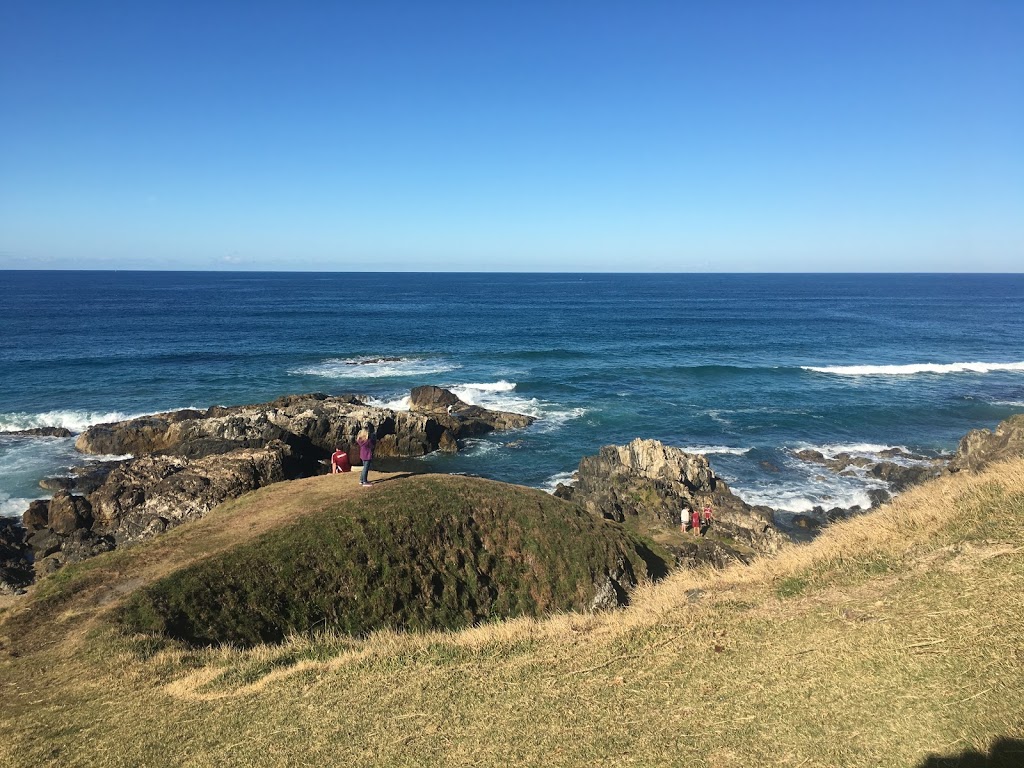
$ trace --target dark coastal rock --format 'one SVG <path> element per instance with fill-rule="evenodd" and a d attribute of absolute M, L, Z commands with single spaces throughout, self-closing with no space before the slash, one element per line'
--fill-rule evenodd
<path fill-rule="evenodd" d="M 22 522 L 25 529 L 29 531 L 33 531 L 48 528 L 49 514 L 49 500 L 35 500 L 29 503 L 28 509 L 23 513 Z"/>
<path fill-rule="evenodd" d="M 702 562 L 720 564 L 728 560 L 745 560 L 755 553 L 769 553 L 777 550 L 782 541 L 769 509 L 752 507 L 734 495 L 713 472 L 704 456 L 687 453 L 653 440 L 638 439 L 625 446 L 604 446 L 597 455 L 581 459 L 575 486 L 559 486 L 555 496 L 570 500 L 595 515 L 634 525 L 671 549 L 680 563 Z M 715 519 L 706 539 L 681 529 L 682 508 L 701 508 L 709 501 L 713 506 Z"/>
<path fill-rule="evenodd" d="M 841 452 L 830 458 L 815 450 L 809 449 L 794 452 L 794 456 L 804 461 L 825 466 L 842 476 L 852 476 L 865 475 L 885 481 L 893 492 L 902 492 L 908 488 L 939 476 L 943 473 L 946 462 L 944 458 L 933 458 L 911 453 L 899 448 L 884 449 L 879 454 L 885 460 L 877 461 L 865 456 L 856 456 L 846 452 Z M 875 493 L 872 500 L 874 507 L 891 497 L 888 492 L 873 489 L 869 494 Z M 859 474 L 854 468 L 861 470 Z"/>
<path fill-rule="evenodd" d="M 217 504 L 268 484 L 318 473 L 325 458 L 339 445 L 356 457 L 355 437 L 365 427 L 376 434 L 375 458 L 422 456 L 434 450 L 458 452 L 460 438 L 533 423 L 531 417 L 488 410 L 465 404 L 447 390 L 421 387 L 413 399 L 422 410 L 407 412 L 369 406 L 361 395 L 289 395 L 266 404 L 181 410 L 91 427 L 76 440 L 76 448 L 84 453 L 137 456 L 75 468 L 69 477 L 48 478 L 40 484 L 54 491 L 53 501 L 36 503 L 26 514 L 26 525 L 33 531 L 28 543 L 34 552 L 37 573 L 49 573 L 65 564 L 160 533 L 183 522 L 201 517 Z"/>
<path fill-rule="evenodd" d="M 75 481 L 73 477 L 65 476 L 57 476 L 55 477 L 47 477 L 40 480 L 38 484 L 40 489 L 53 492 L 62 490 L 67 491 L 71 491 L 75 489 Z"/>
<path fill-rule="evenodd" d="M 34 575 L 29 546 L 26 539 L 26 532 L 16 519 L 0 517 L 0 595 L 19 594 L 32 583 Z"/>
<path fill-rule="evenodd" d="M 429 413 L 446 413 L 449 406 L 466 406 L 454 393 L 446 389 L 434 386 L 420 386 L 412 389 L 410 395 L 410 410 L 414 412 Z"/>
<path fill-rule="evenodd" d="M 438 449 L 447 430 L 446 450 L 451 450 L 453 440 L 476 436 L 498 429 L 521 428 L 533 422 L 532 417 L 469 406 L 448 393 L 459 409 L 457 418 L 449 415 L 447 409 L 398 411 L 370 406 L 355 396 L 330 397 L 319 392 L 307 395 L 287 396 L 266 404 L 212 408 L 207 411 L 178 411 L 92 427 L 77 438 L 76 448 L 84 453 L 145 455 L 154 453 L 179 455 L 194 459 L 225 453 L 240 448 L 259 448 L 277 440 L 291 446 L 293 459 L 303 466 L 294 469 L 297 474 L 312 474 L 320 460 L 338 445 L 351 446 L 360 430 L 369 425 L 377 438 L 376 457 L 419 457 Z"/>
<path fill-rule="evenodd" d="M 183 522 L 201 517 L 219 503 L 272 483 L 287 479 L 285 468 L 291 450 L 284 443 L 274 443 L 262 449 L 240 449 L 227 454 L 192 460 L 184 457 L 168 455 L 142 457 L 126 463 L 112 471 L 104 484 L 89 497 L 92 507 L 94 532 L 111 536 L 119 545 L 146 538 Z"/>
<path fill-rule="evenodd" d="M 86 465 L 72 468 L 69 475 L 56 476 L 44 478 L 39 481 L 39 486 L 42 490 L 75 492 L 82 495 L 87 495 L 93 492 L 103 484 L 111 471 L 128 460 L 117 460 L 115 461 L 93 461 Z"/>
<path fill-rule="evenodd" d="M 960 441 L 956 455 L 949 465 L 949 471 L 954 472 L 965 470 L 970 471 L 979 471 L 990 463 L 1010 458 L 1024 456 L 1024 414 L 1017 414 L 998 424 L 993 432 L 987 429 L 972 430 Z"/>
<path fill-rule="evenodd" d="M 8 431 L 0 431 L 0 436 L 22 436 L 45 437 L 53 437 L 66 438 L 71 437 L 75 434 L 71 430 L 61 427 L 40 427 L 31 429 Z"/>
<path fill-rule="evenodd" d="M 66 491 L 57 491 L 49 502 L 47 526 L 58 535 L 69 535 L 78 529 L 86 529 L 91 527 L 93 521 L 92 508 L 89 500 L 81 496 L 74 496 Z"/>

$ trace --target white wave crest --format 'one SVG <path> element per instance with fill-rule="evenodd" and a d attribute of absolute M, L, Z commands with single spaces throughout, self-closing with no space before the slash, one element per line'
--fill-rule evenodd
<path fill-rule="evenodd" d="M 947 364 L 866 365 L 816 367 L 812 366 L 800 366 L 803 370 L 843 376 L 903 376 L 927 373 L 938 374 L 961 373 L 986 373 L 1000 371 L 1024 371 L 1024 362 L 1000 363 L 968 362 L 958 362 Z"/>
<path fill-rule="evenodd" d="M 876 462 L 882 461 L 907 466 L 917 466 L 930 464 L 934 457 L 931 452 L 925 451 L 924 455 L 905 446 L 867 443 L 847 443 L 818 445 L 802 444 L 795 450 L 813 450 L 819 452 L 827 459 L 834 459 L 841 454 L 867 459 Z"/>
<path fill-rule="evenodd" d="M 504 446 L 500 443 L 485 439 L 473 438 L 469 438 L 463 441 L 463 450 L 468 455 L 479 456 L 486 455 L 498 450 Z"/>
<path fill-rule="evenodd" d="M 0 517 L 20 518 L 27 509 L 31 502 L 39 498 L 48 498 L 48 496 L 43 496 L 32 498 L 14 497 L 4 494 L 0 494 Z"/>
<path fill-rule="evenodd" d="M 733 489 L 742 500 L 752 505 L 766 506 L 776 510 L 794 513 L 804 513 L 812 511 L 815 506 L 830 509 L 836 507 L 846 508 L 858 506 L 866 510 L 872 505 L 866 488 L 849 488 L 845 489 L 829 488 L 827 494 L 817 493 L 810 489 L 798 487 L 780 487 L 742 488 L 734 485 Z"/>
<path fill-rule="evenodd" d="M 477 397 L 482 393 L 493 393 L 513 391 L 516 387 L 516 383 L 505 380 L 489 383 L 468 383 L 457 385 L 451 388 L 452 392 L 468 403 L 473 404 L 469 398 Z"/>
<path fill-rule="evenodd" d="M 75 432 L 81 432 L 93 425 L 121 421 L 136 418 L 145 414 L 129 414 L 117 411 L 105 412 L 80 410 L 55 410 L 39 413 L 29 413 L 21 412 L 0 414 L 0 431 L 14 431 L 48 427 L 62 427 Z"/>
<path fill-rule="evenodd" d="M 367 360 L 363 358 L 331 358 L 314 365 L 289 370 L 288 373 L 294 375 L 306 375 L 334 379 L 410 378 L 446 372 L 458 369 L 460 365 L 435 359 L 399 358 L 384 358 Z"/>
<path fill-rule="evenodd" d="M 536 398 L 527 398 L 515 394 L 517 383 L 501 380 L 496 382 L 482 383 L 471 383 L 452 385 L 447 388 L 464 402 L 493 410 L 517 413 L 534 417 L 537 421 L 532 428 L 533 432 L 547 433 L 559 429 L 568 421 L 579 418 L 589 412 L 585 407 L 565 408 L 561 404 L 542 401 Z"/>
<path fill-rule="evenodd" d="M 1024 407 L 1024 401 L 993 401 L 993 405 L 1012 407 Z"/>
<path fill-rule="evenodd" d="M 580 418 L 590 411 L 586 408 L 578 407 L 570 409 L 543 411 L 533 426 L 533 431 L 544 434 L 558 430 L 562 427 L 569 421 Z"/>
<path fill-rule="evenodd" d="M 406 396 L 386 401 L 371 397 L 366 398 L 367 405 L 379 408 L 387 409 L 395 411 L 410 411 L 410 396 Z"/>
<path fill-rule="evenodd" d="M 568 485 L 575 481 L 576 471 L 566 471 L 557 473 L 548 478 L 539 488 L 553 494 L 559 484 L 563 484 Z"/>
<path fill-rule="evenodd" d="M 703 455 L 719 454 L 736 455 L 744 455 L 752 449 L 748 448 L 737 448 L 724 446 L 704 445 L 698 445 L 696 446 L 685 446 L 681 448 L 684 452 Z"/>

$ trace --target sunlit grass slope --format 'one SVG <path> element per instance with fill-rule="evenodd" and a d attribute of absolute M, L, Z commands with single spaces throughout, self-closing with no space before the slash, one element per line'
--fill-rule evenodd
<path fill-rule="evenodd" d="M 638 592 L 629 609 L 608 614 L 562 614 L 550 619 L 517 619 L 449 633 L 374 632 L 362 639 L 336 634 L 293 637 L 275 645 L 195 649 L 148 635 L 123 636 L 113 620 L 127 596 L 158 579 L 196 561 L 187 549 L 215 559 L 230 548 L 219 531 L 233 526 L 236 538 L 274 514 L 285 525 L 299 507 L 320 508 L 350 491 L 305 480 L 290 493 L 271 488 L 213 512 L 220 525 L 184 526 L 147 547 L 120 553 L 45 584 L 0 627 L 5 656 L 0 663 L 3 714 L 0 765 L 352 765 L 919 766 L 931 755 L 953 756 L 974 748 L 984 753 L 996 739 L 1024 740 L 1024 461 L 994 466 L 979 476 L 951 476 L 911 491 L 878 511 L 831 527 L 811 545 L 787 547 L 779 556 L 719 572 L 682 572 Z"/>
<path fill-rule="evenodd" d="M 412 477 L 380 484 L 372 492 L 341 500 L 218 556 L 179 570 L 137 591 L 117 615 L 128 631 L 158 632 L 199 644 L 229 643 L 246 646 L 282 640 L 286 635 L 321 628 L 359 636 L 383 628 L 411 630 L 457 629 L 493 619 L 543 615 L 560 610 L 586 610 L 607 573 L 628 570 L 630 582 L 665 574 L 669 566 L 641 540 L 621 526 L 595 518 L 544 492 L 485 480 L 440 475 Z"/>

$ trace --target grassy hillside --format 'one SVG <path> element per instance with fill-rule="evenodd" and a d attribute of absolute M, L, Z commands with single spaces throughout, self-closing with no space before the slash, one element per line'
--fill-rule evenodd
<path fill-rule="evenodd" d="M 342 499 L 223 554 L 177 571 L 137 591 L 116 616 L 129 631 L 158 632 L 196 644 L 230 643 L 247 647 L 319 628 L 357 635 L 384 628 L 411 630 L 460 629 L 482 621 L 587 609 L 606 573 L 628 570 L 630 583 L 667 574 L 669 563 L 652 552 L 644 542 L 620 526 L 590 516 L 543 492 L 489 481 L 451 476 L 421 476 L 379 484 L 373 493 Z"/>
<path fill-rule="evenodd" d="M 780 556 L 718 572 L 681 572 L 639 592 L 628 610 L 599 615 L 563 614 L 544 620 L 521 618 L 457 632 L 298 636 L 272 646 L 196 649 L 144 635 L 122 636 L 113 619 L 129 594 L 187 565 L 291 520 L 303 509 L 323 509 L 352 491 L 325 478 L 265 490 L 216 510 L 211 518 L 178 529 L 136 551 L 115 552 L 42 584 L 0 624 L 1 765 L 354 765 L 924 766 L 929 755 L 957 756 L 1004 739 L 1004 749 L 1015 750 L 1024 736 L 1024 462 L 1019 460 L 974 476 L 952 476 L 913 490 L 872 514 L 833 526 L 812 544 L 787 548 Z"/>

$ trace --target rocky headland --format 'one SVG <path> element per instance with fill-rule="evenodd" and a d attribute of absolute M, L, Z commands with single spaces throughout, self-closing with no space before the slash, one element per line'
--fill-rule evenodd
<path fill-rule="evenodd" d="M 592 514 L 633 526 L 669 550 L 678 565 L 691 566 L 706 563 L 721 567 L 731 560 L 748 561 L 754 554 L 775 552 L 784 539 L 775 526 L 771 508 L 751 506 L 735 495 L 712 470 L 705 456 L 687 453 L 654 440 L 637 439 L 624 446 L 604 446 L 597 455 L 583 458 L 577 471 L 575 485 L 559 485 L 554 495 L 574 502 Z M 714 520 L 703 536 L 697 531 L 687 531 L 682 509 L 703 509 L 706 504 L 712 505 Z"/>
<path fill-rule="evenodd" d="M 457 452 L 461 440 L 495 431 L 527 427 L 535 420 L 531 416 L 490 410 L 467 404 L 447 390 L 428 386 L 412 389 L 409 412 L 371 406 L 357 395 L 328 396 L 320 393 L 287 396 L 266 404 L 181 410 L 90 427 L 78 436 L 75 446 L 83 454 L 130 456 L 77 468 L 69 477 L 47 478 L 40 485 L 55 492 L 52 499 L 33 502 L 23 516 L 23 532 L 4 534 L 3 563 L 33 562 L 35 574 L 47 574 L 67 564 L 158 534 L 181 523 L 201 517 L 219 503 L 272 483 L 322 473 L 324 460 L 339 446 L 348 451 L 353 465 L 360 464 L 355 439 L 360 430 L 368 427 L 376 436 L 375 458 L 419 457 L 434 451 Z M 4 566 L 1 589 L 18 590 L 30 582 L 31 569 Z"/>
<path fill-rule="evenodd" d="M 277 482 L 323 473 L 326 457 L 339 445 L 348 450 L 354 464 L 359 464 L 355 435 L 366 426 L 377 435 L 376 457 L 418 457 L 434 451 L 458 452 L 461 440 L 494 431 L 527 427 L 534 419 L 520 414 L 491 411 L 462 402 L 450 391 L 430 386 L 412 390 L 408 412 L 373 406 L 360 396 L 290 395 L 265 404 L 176 411 L 91 427 L 76 438 L 76 448 L 86 454 L 127 456 L 77 468 L 70 476 L 46 479 L 39 484 L 53 492 L 53 498 L 32 503 L 20 523 L 8 520 L 0 530 L 0 592 L 20 591 L 36 577 L 106 551 L 152 537 L 187 521 L 199 519 L 220 503 Z M 625 524 L 662 547 L 681 568 L 709 564 L 717 567 L 775 551 L 786 538 L 770 508 L 751 506 L 735 495 L 714 472 L 705 457 L 650 440 L 637 439 L 624 446 L 607 446 L 580 461 L 574 485 L 559 487 L 554 494 L 591 515 Z M 801 451 L 798 457 L 838 473 L 856 471 L 881 479 L 898 491 L 948 471 L 975 471 L 1000 458 L 1024 455 L 1024 414 L 1003 422 L 994 431 L 976 430 L 964 437 L 953 459 L 920 457 L 895 448 L 879 462 L 844 453 L 826 457 L 819 452 Z M 688 531 L 680 513 L 709 504 L 714 508 L 714 523 L 702 532 Z M 860 510 L 832 509 L 807 518 L 806 529 Z M 876 506 L 889 498 L 882 490 L 872 499 Z"/>

